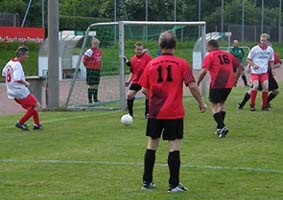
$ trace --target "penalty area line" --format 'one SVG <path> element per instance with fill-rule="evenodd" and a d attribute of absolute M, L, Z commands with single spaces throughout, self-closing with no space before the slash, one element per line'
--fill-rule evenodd
<path fill-rule="evenodd" d="M 143 163 L 127 162 L 96 161 L 76 160 L 23 160 L 5 159 L 1 159 L 0 163 L 13 163 L 34 164 L 84 164 L 114 166 L 143 166 Z M 220 166 L 201 166 L 195 165 L 183 164 L 182 163 L 181 168 L 188 168 L 200 170 L 212 170 L 216 171 L 220 170 L 221 171 L 225 170 L 229 171 L 240 171 L 253 172 L 266 173 L 283 174 L 283 170 L 280 170 L 265 168 L 240 167 Z M 160 163 L 156 163 L 155 166 L 160 167 L 166 167 L 169 165 Z"/>

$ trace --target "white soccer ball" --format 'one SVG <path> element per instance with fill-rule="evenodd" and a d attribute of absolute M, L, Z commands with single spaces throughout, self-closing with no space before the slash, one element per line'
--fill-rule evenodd
<path fill-rule="evenodd" d="M 125 125 L 126 126 L 128 126 L 132 124 L 133 120 L 132 116 L 128 114 L 124 114 L 121 118 L 121 123 Z"/>

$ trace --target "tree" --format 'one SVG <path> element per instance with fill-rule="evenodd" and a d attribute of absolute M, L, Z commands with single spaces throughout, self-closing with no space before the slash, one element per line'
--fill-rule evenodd
<path fill-rule="evenodd" d="M 24 14 L 26 6 L 26 2 L 22 0 L 2 0 L 0 8 L 0 12 L 16 13 L 20 14 Z"/>
<path fill-rule="evenodd" d="M 100 8 L 102 4 L 102 2 L 106 2 L 105 1 L 97 0 L 87 0 L 83 1 L 79 0 L 60 0 L 59 3 L 59 7 L 60 15 L 82 16 L 85 17 L 99 17 L 102 15 L 100 11 Z"/>

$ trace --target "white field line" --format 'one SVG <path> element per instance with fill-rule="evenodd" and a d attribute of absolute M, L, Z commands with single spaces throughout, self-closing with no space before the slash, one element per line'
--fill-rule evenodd
<path fill-rule="evenodd" d="M 98 165 L 119 166 L 143 166 L 143 163 L 127 162 L 97 161 L 76 160 L 22 160 L 6 159 L 2 159 L 1 161 L 0 159 L 0 163 L 13 163 L 34 164 L 83 164 Z M 266 173 L 283 174 L 283 170 L 270 169 L 266 168 L 261 168 L 243 167 L 239 167 L 219 166 L 196 166 L 187 164 L 183 164 L 182 163 L 181 168 L 189 168 L 201 170 L 217 170 L 224 171 L 222 170 L 235 171 L 258 172 L 262 173 Z M 167 167 L 167 164 L 157 163 L 156 162 L 155 166 L 162 167 Z"/>

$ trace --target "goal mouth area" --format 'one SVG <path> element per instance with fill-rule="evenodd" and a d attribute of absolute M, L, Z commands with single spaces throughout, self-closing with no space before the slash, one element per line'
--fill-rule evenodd
<path fill-rule="evenodd" d="M 178 43 L 177 45 L 176 56 L 184 58 L 188 60 L 191 65 L 192 61 L 192 54 L 193 46 L 192 44 L 201 37 L 205 40 L 206 22 L 185 22 L 131 21 L 121 21 L 117 22 L 111 22 L 91 24 L 86 30 L 84 39 L 80 48 L 80 52 L 74 76 L 70 85 L 65 106 L 66 110 L 96 110 L 100 109 L 109 110 L 117 110 L 115 109 L 126 110 L 126 105 L 127 87 L 125 87 L 125 82 L 127 79 L 130 72 L 129 67 L 125 65 L 123 58 L 125 56 L 129 59 L 135 54 L 134 49 L 134 44 L 139 41 L 143 43 L 145 49 L 147 49 L 152 58 L 156 58 L 159 47 L 158 41 L 160 34 L 166 30 L 170 30 L 176 33 Z M 93 104 L 88 104 L 87 97 L 87 86 L 85 82 L 85 76 L 86 70 L 81 61 L 84 54 L 90 46 L 90 43 L 93 37 L 95 37 L 100 40 L 100 46 L 102 53 L 102 62 L 101 77 L 98 89 L 98 99 L 102 102 Z M 206 51 L 206 44 L 204 44 L 200 50 Z M 200 52 L 199 56 L 205 55 L 204 53 Z"/>
<path fill-rule="evenodd" d="M 73 111 L 78 110 L 110 110 L 108 111 L 120 110 L 119 101 L 120 100 L 116 100 L 112 101 L 102 102 L 89 103 L 85 104 L 71 105 L 65 108 L 67 110 Z"/>

